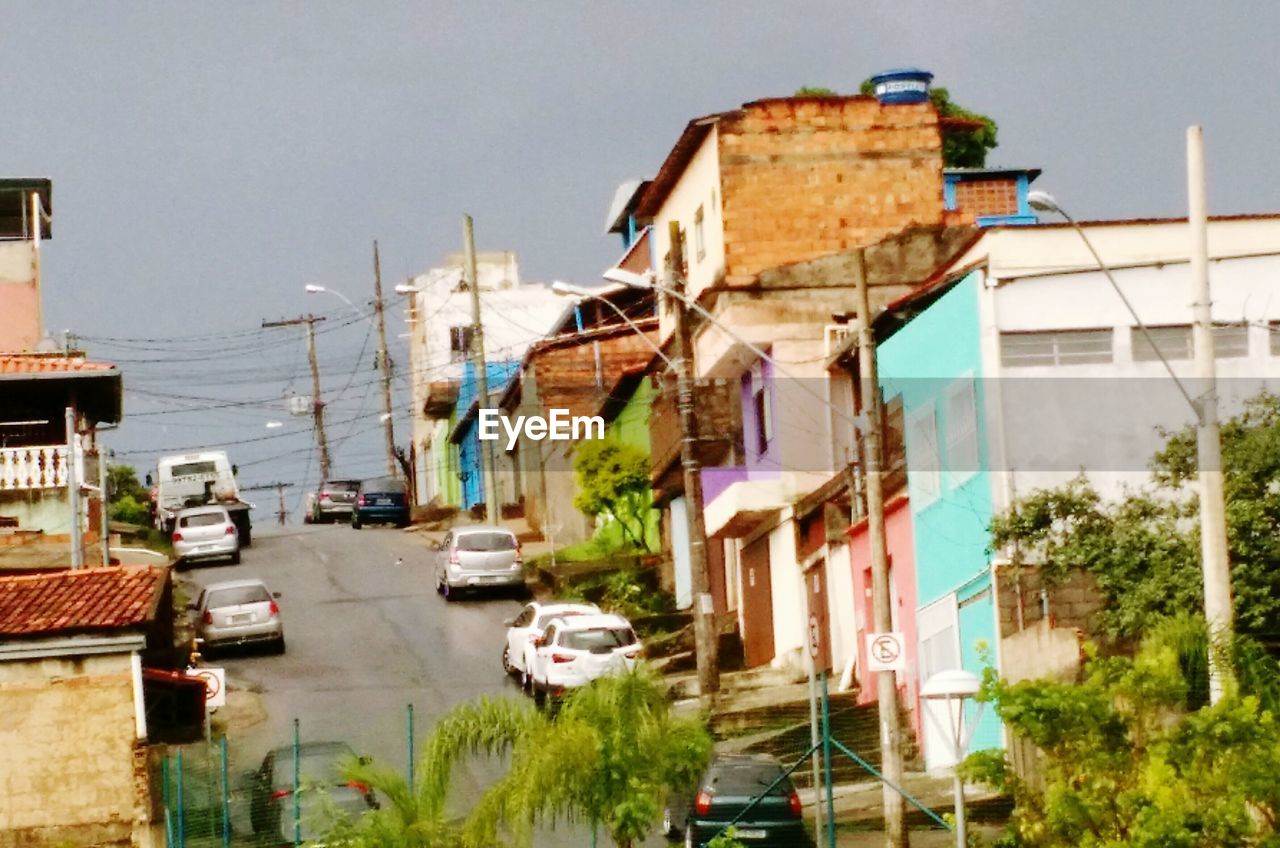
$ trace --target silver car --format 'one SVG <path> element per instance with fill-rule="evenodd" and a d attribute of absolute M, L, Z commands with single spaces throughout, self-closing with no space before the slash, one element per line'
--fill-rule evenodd
<path fill-rule="evenodd" d="M 525 584 L 520 544 L 513 532 L 500 526 L 477 525 L 451 530 L 437 547 L 436 560 L 436 589 L 448 600 L 452 600 L 460 591 L 497 588 L 523 588 Z"/>
<path fill-rule="evenodd" d="M 192 607 L 195 611 L 197 636 L 202 639 L 205 653 L 227 646 L 260 643 L 269 644 L 278 655 L 285 652 L 285 636 L 279 608 L 276 601 L 281 595 L 269 591 L 264 582 L 258 579 L 243 579 L 214 583 L 205 587 Z"/>
<path fill-rule="evenodd" d="M 204 505 L 180 510 L 176 515 L 171 541 L 177 562 L 184 563 L 202 559 L 227 558 L 233 564 L 240 563 L 240 545 L 238 532 L 227 510 L 221 505 Z"/>

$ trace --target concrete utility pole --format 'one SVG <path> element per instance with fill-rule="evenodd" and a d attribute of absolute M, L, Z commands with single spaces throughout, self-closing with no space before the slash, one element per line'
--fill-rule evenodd
<path fill-rule="evenodd" d="M 866 421 L 862 439 L 872 574 L 873 622 L 876 633 L 884 633 L 892 631 L 892 613 L 885 526 L 881 434 L 882 416 L 878 387 L 875 345 L 864 252 L 861 248 L 855 253 L 854 271 L 859 327 L 859 374 L 863 397 L 863 409 Z M 902 786 L 902 743 L 896 675 L 892 670 L 876 673 L 883 774 L 882 789 L 886 845 L 892 848 L 905 848 L 909 843 L 903 798 L 893 786 Z"/>
<path fill-rule="evenodd" d="M 696 660 L 700 695 L 705 701 L 719 691 L 718 636 L 711 593 L 706 545 L 700 465 L 696 452 L 698 437 L 698 424 L 694 408 L 694 391 L 692 330 L 687 319 L 687 305 L 681 297 L 672 297 L 672 301 L 679 344 L 679 356 L 677 373 L 677 401 L 681 432 L 681 452 L 694 610 Z M 667 271 L 673 288 L 683 295 L 686 282 L 683 275 L 683 238 L 677 221 L 669 224 L 670 261 Z"/>
<path fill-rule="evenodd" d="M 321 386 L 315 340 L 315 323 L 325 320 L 323 316 L 306 315 L 298 318 L 271 322 L 262 321 L 262 327 L 267 328 L 301 325 L 306 325 L 309 364 L 312 376 L 313 398 L 313 420 L 320 456 L 319 460 L 322 482 L 330 478 L 330 458 L 324 424 L 324 404 L 321 398 Z"/>
<path fill-rule="evenodd" d="M 377 355 L 382 377 L 383 406 L 388 474 L 393 477 L 399 477 L 395 449 L 394 426 L 392 404 L 392 368 L 387 349 L 384 307 L 382 292 L 378 242 L 374 239 L 373 246 L 374 272 L 374 310 L 378 332 L 379 346 Z"/>
<path fill-rule="evenodd" d="M 278 481 L 249 487 L 242 487 L 241 492 L 276 489 L 278 496 L 278 507 L 277 516 L 279 525 L 284 526 L 287 521 L 288 512 L 285 501 L 284 492 L 285 488 L 292 488 L 295 484 Z"/>
<path fill-rule="evenodd" d="M 109 502 L 110 496 L 106 452 L 99 439 L 97 447 L 99 481 L 100 529 L 101 564 L 104 568 L 110 565 L 109 534 Z"/>
<path fill-rule="evenodd" d="M 463 215 L 466 283 L 470 292 L 472 308 L 472 339 L 471 350 L 473 366 L 476 373 L 477 395 L 480 409 L 486 408 L 489 401 L 489 396 L 481 314 L 481 310 L 472 218 L 468 215 Z M 497 490 L 496 457 L 493 441 L 482 441 L 480 445 L 482 453 L 483 475 L 486 502 L 487 520 L 492 524 L 501 523 L 500 502 Z"/>
<path fill-rule="evenodd" d="M 1233 634 L 1233 611 L 1225 514 L 1225 492 L 1218 418 L 1215 355 L 1208 270 L 1206 191 L 1202 129 L 1198 125 L 1187 129 L 1189 225 L 1191 243 L 1189 259 L 1192 289 L 1193 339 L 1196 375 L 1203 390 L 1196 402 L 1198 416 L 1197 441 L 1200 493 L 1200 514 L 1205 615 L 1214 646 L 1223 647 Z M 1210 703 L 1217 703 L 1232 672 L 1221 652 L 1210 648 Z"/>
<path fill-rule="evenodd" d="M 77 414 L 74 407 L 68 406 L 65 410 L 65 437 L 67 449 L 66 474 L 70 515 L 70 563 L 72 569 L 82 568 L 84 564 L 84 555 L 82 531 L 80 516 L 81 509 L 80 484 L 77 461 Z"/>

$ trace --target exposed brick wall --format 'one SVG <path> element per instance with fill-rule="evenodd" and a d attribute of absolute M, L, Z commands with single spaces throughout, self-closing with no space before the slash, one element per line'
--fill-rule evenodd
<path fill-rule="evenodd" d="M 1022 629 L 1030 628 L 1044 618 L 1041 591 L 1046 593 L 1051 627 L 1078 629 L 1087 635 L 1096 635 L 1095 613 L 1103 606 L 1103 599 L 1091 575 L 1081 569 L 1073 569 L 1061 583 L 1046 585 L 1042 573 L 1035 567 L 1023 566 L 1016 570 L 1010 569 L 1002 571 L 999 578 L 1000 624 L 1002 636 L 1007 637 L 1018 632 L 1019 582 L 1021 586 Z"/>
<path fill-rule="evenodd" d="M 943 182 L 940 133 L 933 104 L 882 106 L 872 97 L 765 100 L 745 105 L 741 111 L 725 117 L 718 126 L 726 252 L 725 284 L 744 285 L 764 269 L 870 244 L 913 223 L 930 225 L 943 222 Z"/>
<path fill-rule="evenodd" d="M 132 681 L 128 657 L 115 655 L 82 659 L 0 663 L 0 809 L 0 848 L 39 845 L 130 845 L 136 831 L 143 832 L 150 807 L 145 757 L 135 736 Z"/>

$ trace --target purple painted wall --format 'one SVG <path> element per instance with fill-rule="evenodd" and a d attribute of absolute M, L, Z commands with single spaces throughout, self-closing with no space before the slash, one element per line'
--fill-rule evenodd
<path fill-rule="evenodd" d="M 770 362 L 760 362 L 758 381 L 753 367 L 742 374 L 740 397 L 741 401 L 746 468 L 752 470 L 777 470 L 781 469 L 774 368 Z M 772 436 L 762 451 L 758 445 L 757 430 L 758 425 L 753 397 L 762 382 L 766 390 Z"/>

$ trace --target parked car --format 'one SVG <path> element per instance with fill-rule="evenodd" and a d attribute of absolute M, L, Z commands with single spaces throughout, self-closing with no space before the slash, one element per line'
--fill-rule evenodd
<path fill-rule="evenodd" d="M 605 674 L 634 667 L 642 648 L 629 621 L 617 614 L 598 614 L 555 618 L 547 624 L 544 634 L 535 641 L 531 657 L 530 684 L 536 700 L 543 701 L 547 695 L 558 696 L 570 689 L 582 686 Z"/>
<path fill-rule="evenodd" d="M 338 520 L 350 520 L 361 483 L 359 480 L 328 480 L 323 482 L 315 495 L 312 519 L 314 523 L 331 523 Z"/>
<path fill-rule="evenodd" d="M 719 754 L 713 760 L 691 795 L 675 794 L 670 798 L 664 815 L 663 830 L 669 841 L 683 840 L 686 846 L 703 846 L 741 813 L 740 817 L 733 825 L 736 839 L 745 844 L 762 848 L 798 848 L 815 845 L 804 826 L 801 801 L 789 777 L 783 777 L 785 770 L 776 760 L 766 755 Z"/>
<path fill-rule="evenodd" d="M 556 618 L 567 618 L 577 615 L 598 615 L 602 611 L 594 604 L 558 602 L 546 603 L 534 601 L 527 604 L 518 615 L 503 622 L 508 627 L 502 655 L 503 670 L 510 675 L 520 675 L 523 687 L 528 689 L 530 684 L 529 669 L 536 639 L 542 636 L 548 623 Z"/>
<path fill-rule="evenodd" d="M 461 590 L 524 587 L 523 561 L 519 542 L 513 532 L 500 526 L 474 525 L 454 529 L 447 534 L 436 550 L 436 590 L 448 600 L 452 600 Z"/>
<path fill-rule="evenodd" d="M 316 830 L 325 823 L 317 819 L 327 812 L 357 816 L 379 805 L 369 787 L 347 780 L 341 773 L 343 762 L 357 758 L 352 748 L 343 742 L 306 742 L 297 747 L 298 821 L 300 825 L 300 841 L 311 843 L 322 835 Z M 273 845 L 294 845 L 294 829 L 295 749 L 291 745 L 277 748 L 265 756 L 259 769 L 248 776 L 250 795 L 250 820 L 255 835 Z"/>
<path fill-rule="evenodd" d="M 303 509 L 303 518 L 304 524 L 311 524 L 314 520 L 314 515 L 317 493 L 313 491 L 309 491 L 304 494 Z"/>
<path fill-rule="evenodd" d="M 204 654 L 226 646 L 262 643 L 269 644 L 278 655 L 284 653 L 286 645 L 283 625 L 278 605 L 279 593 L 271 593 L 263 581 L 253 578 L 213 583 L 205 586 L 192 606 L 195 612 L 197 637 L 203 639 Z"/>
<path fill-rule="evenodd" d="M 387 523 L 402 527 L 409 525 L 409 509 L 406 486 L 403 480 L 393 477 L 379 477 L 362 481 L 359 485 L 351 512 L 351 526 L 355 529 L 361 529 L 365 524 L 378 523 Z"/>
<path fill-rule="evenodd" d="M 239 533 L 227 509 L 220 505 L 213 504 L 183 509 L 176 512 L 171 540 L 177 563 L 183 564 L 198 560 L 218 558 L 227 558 L 233 565 L 241 561 Z"/>

